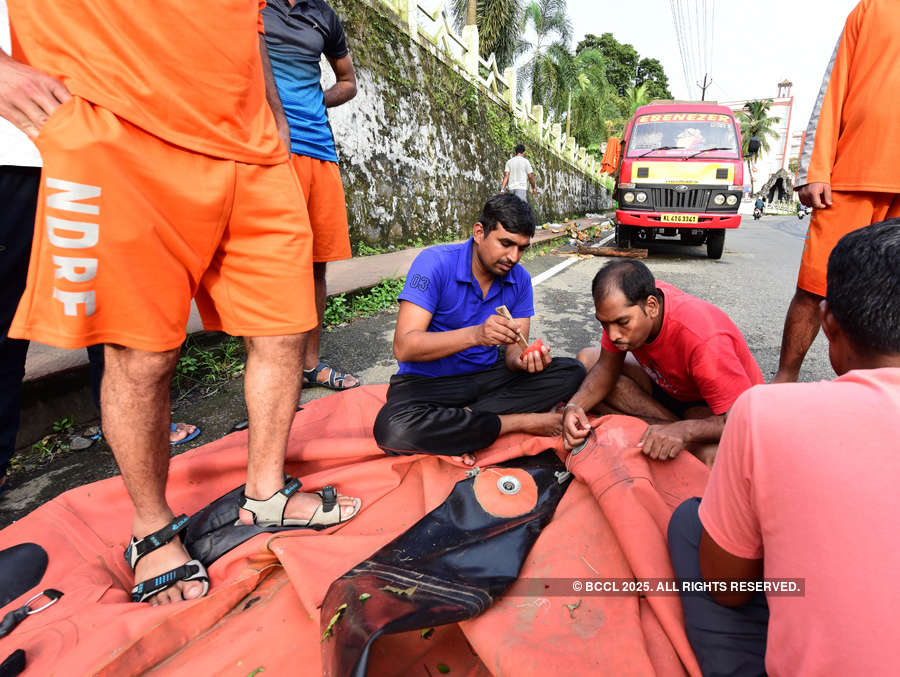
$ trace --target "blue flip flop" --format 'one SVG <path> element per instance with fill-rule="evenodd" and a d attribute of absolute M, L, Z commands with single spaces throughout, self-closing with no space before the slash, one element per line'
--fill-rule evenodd
<path fill-rule="evenodd" d="M 174 442 L 170 442 L 170 446 L 174 446 L 189 442 L 193 440 L 201 434 L 201 430 L 199 427 L 195 427 L 195 430 L 184 438 L 180 440 Z M 174 422 L 170 424 L 170 432 L 177 432 L 177 427 Z"/>
<path fill-rule="evenodd" d="M 201 434 L 201 429 L 197 426 L 195 430 L 184 438 L 175 442 L 170 442 L 171 446 L 182 444 L 193 440 Z M 91 436 L 91 439 L 95 441 L 103 437 L 103 432 L 99 428 L 97 433 Z M 170 432 L 175 432 L 177 429 L 176 423 L 170 423 Z M 2 491 L 1 487 L 0 491 Z"/>

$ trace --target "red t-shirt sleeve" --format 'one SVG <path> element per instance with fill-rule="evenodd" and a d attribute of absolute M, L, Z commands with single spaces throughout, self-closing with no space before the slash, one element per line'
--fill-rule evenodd
<path fill-rule="evenodd" d="M 605 330 L 602 334 L 601 343 L 601 348 L 606 351 L 610 352 L 617 353 L 623 352 L 614 344 L 608 336 Z"/>
<path fill-rule="evenodd" d="M 751 414 L 751 396 L 747 394 L 739 398 L 731 410 L 720 442 L 712 471 L 699 510 L 700 521 L 707 532 L 720 547 L 735 556 L 747 559 L 760 559 L 763 555 L 762 536 L 755 505 L 752 480 L 754 439 Z"/>
<path fill-rule="evenodd" d="M 724 334 L 714 337 L 694 349 L 690 357 L 690 369 L 691 375 L 701 395 L 716 415 L 725 413 L 729 410 L 740 395 L 754 385 L 736 352 L 732 338 L 728 335 Z"/>
<path fill-rule="evenodd" d="M 266 0 L 258 0 L 258 30 L 259 34 L 265 34 L 265 30 L 263 17 L 262 13 L 266 5 Z"/>

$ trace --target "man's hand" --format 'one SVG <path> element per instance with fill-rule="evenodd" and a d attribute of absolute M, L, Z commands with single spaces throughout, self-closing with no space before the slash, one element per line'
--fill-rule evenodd
<path fill-rule="evenodd" d="M 43 72 L 16 61 L 0 51 L 0 115 L 33 139 L 38 136 L 40 129 L 53 112 L 63 103 L 71 98 L 71 94 L 62 82 Z"/>
<path fill-rule="evenodd" d="M 482 324 L 475 327 L 475 341 L 476 345 L 488 346 L 505 345 L 516 343 L 518 336 L 517 329 L 518 325 L 513 321 L 505 318 L 499 315 L 491 315 Z"/>
<path fill-rule="evenodd" d="M 803 205 L 817 209 L 823 209 L 832 206 L 832 194 L 830 184 L 821 182 L 813 182 L 800 187 L 798 194 L 800 201 Z"/>
<path fill-rule="evenodd" d="M 540 349 L 530 352 L 523 352 L 518 362 L 518 364 L 522 370 L 531 373 L 537 373 L 543 371 L 551 362 L 550 349 L 545 345 L 541 345 Z"/>
<path fill-rule="evenodd" d="M 537 195 L 537 189 L 533 187 L 532 190 L 532 195 L 535 196 Z"/>
<path fill-rule="evenodd" d="M 658 425 L 649 425 L 638 445 L 642 449 L 643 453 L 653 459 L 663 461 L 673 458 L 679 454 L 684 448 L 685 442 L 681 429 L 680 422 Z"/>
<path fill-rule="evenodd" d="M 581 444 L 587 438 L 591 431 L 591 427 L 586 414 L 583 408 L 577 405 L 570 404 L 565 407 L 563 414 L 563 436 L 564 446 L 567 450 L 571 450 Z"/>

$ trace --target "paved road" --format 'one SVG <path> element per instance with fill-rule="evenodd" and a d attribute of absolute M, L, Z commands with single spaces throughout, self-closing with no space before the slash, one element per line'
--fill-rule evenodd
<path fill-rule="evenodd" d="M 795 287 L 796 275 L 808 221 L 790 217 L 773 217 L 755 221 L 746 218 L 742 227 L 727 234 L 725 255 L 720 261 L 707 260 L 704 247 L 686 247 L 675 244 L 653 244 L 646 262 L 657 277 L 717 305 L 730 315 L 744 334 L 767 380 L 775 374 L 785 313 Z M 600 325 L 594 318 L 589 288 L 592 277 L 608 258 L 583 259 L 537 286 L 535 292 L 536 317 L 532 324 L 532 334 L 550 344 L 554 355 L 573 356 L 584 346 L 599 343 Z M 357 370 L 367 383 L 386 382 L 396 368 L 390 350 L 394 316 L 386 315 L 357 322 L 326 337 L 323 352 L 342 364 Z M 801 381 L 833 378 L 824 337 L 820 335 L 813 347 L 801 373 Z M 561 261 L 562 257 L 546 256 L 533 259 L 525 264 L 533 276 Z M 320 391 L 309 391 L 307 397 L 318 395 Z"/>
<path fill-rule="evenodd" d="M 794 285 L 807 222 L 791 217 L 772 217 L 755 222 L 748 218 L 740 229 L 728 233 L 725 254 L 719 262 L 706 259 L 705 248 L 668 244 L 652 245 L 647 263 L 657 277 L 713 303 L 725 310 L 742 330 L 768 381 L 776 369 L 784 316 Z M 541 283 L 535 288 L 535 304 L 538 315 L 532 323 L 532 334 L 550 344 L 554 355 L 573 356 L 584 346 L 599 343 L 600 326 L 594 318 L 589 288 L 592 277 L 607 258 L 583 258 Z M 66 455 L 48 466 L 15 477 L 11 488 L 0 500 L 0 527 L 67 489 L 115 474 L 115 465 L 106 445 L 95 445 L 90 450 Z M 330 363 L 359 375 L 365 383 L 386 383 L 397 367 L 391 352 L 395 313 L 390 311 L 334 329 L 323 336 L 322 357 Z M 235 422 L 246 417 L 239 379 L 228 384 L 218 396 L 199 401 L 174 413 L 177 420 L 186 420 L 199 424 L 204 432 L 192 447 L 224 436 Z M 807 381 L 832 378 L 824 339 L 820 334 L 805 364 L 800 378 Z M 559 256 L 538 256 L 524 263 L 534 277 L 567 259 Z M 323 388 L 304 389 L 303 401 L 331 394 Z"/>

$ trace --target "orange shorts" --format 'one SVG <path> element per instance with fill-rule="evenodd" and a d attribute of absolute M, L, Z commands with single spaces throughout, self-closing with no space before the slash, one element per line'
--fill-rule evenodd
<path fill-rule="evenodd" d="M 34 238 L 26 288 L 9 334 L 65 348 L 77 348 L 100 343 L 114 343 L 148 351 L 176 349 L 184 339 L 191 299 L 194 295 L 206 328 L 246 336 L 290 335 L 305 332 L 317 324 L 312 275 L 312 235 L 298 182 L 289 162 L 265 167 L 209 157 L 168 144 L 103 109 L 77 97 L 59 107 L 43 127 L 37 141 L 44 162 Z"/>
<path fill-rule="evenodd" d="M 826 296 L 827 270 L 828 259 L 833 248 L 845 234 L 888 218 L 900 216 L 900 196 L 891 193 L 833 191 L 832 195 L 833 203 L 831 207 L 814 211 L 809 224 L 798 277 L 797 287 L 822 297 Z"/>
<path fill-rule="evenodd" d="M 291 163 L 299 179 L 306 201 L 306 205 L 313 234 L 313 261 L 318 263 L 346 259 L 352 257 L 344 192 L 339 168 L 337 163 L 301 155 L 291 154 Z"/>

